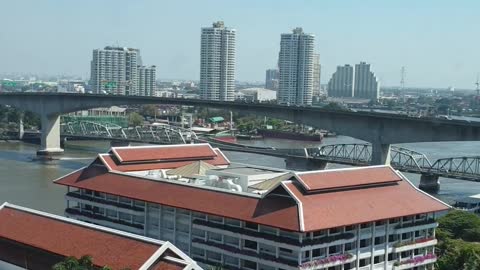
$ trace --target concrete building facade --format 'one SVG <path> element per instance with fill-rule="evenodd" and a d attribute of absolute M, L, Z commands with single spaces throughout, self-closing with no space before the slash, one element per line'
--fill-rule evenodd
<path fill-rule="evenodd" d="M 138 94 L 141 96 L 155 96 L 156 90 L 157 90 L 156 83 L 156 66 L 139 66 L 138 69 Z"/>
<path fill-rule="evenodd" d="M 235 79 L 235 55 L 236 29 L 226 28 L 222 21 L 214 22 L 212 27 L 204 27 L 201 31 L 200 80 L 200 95 L 202 99 L 213 100 L 230 101 L 234 101 Z"/>
<path fill-rule="evenodd" d="M 378 100 L 380 92 L 380 84 L 376 76 L 370 69 L 371 65 L 365 62 L 361 62 L 355 65 L 355 81 L 354 86 L 355 84 L 354 96 L 357 98 L 364 98 L 374 100 Z"/>
<path fill-rule="evenodd" d="M 276 91 L 278 90 L 279 76 L 279 70 L 277 69 L 267 69 L 266 71 L 265 88 L 268 89 Z"/>
<path fill-rule="evenodd" d="M 129 147 L 116 147 L 106 154 L 100 154 L 91 165 L 58 179 L 55 183 L 68 186 L 66 215 L 73 218 L 171 242 L 203 266 L 221 265 L 225 269 L 278 270 L 311 269 L 394 269 L 432 269 L 436 259 L 434 248 L 437 242 L 435 238 L 436 216 L 450 207 L 419 190 L 400 173 L 389 166 L 382 166 L 306 172 L 291 172 L 261 167 L 249 167 L 231 164 L 220 151 L 205 144 Z"/>
<path fill-rule="evenodd" d="M 313 59 L 313 88 L 312 92 L 313 96 L 319 96 L 321 91 L 321 72 L 320 55 L 317 53 L 315 53 Z"/>
<path fill-rule="evenodd" d="M 354 77 L 355 75 L 354 71 L 354 67 L 350 65 L 345 65 L 343 66 L 337 66 L 336 72 L 332 76 L 328 83 L 328 97 L 354 97 Z"/>
<path fill-rule="evenodd" d="M 279 88 L 277 96 L 277 103 L 282 104 L 311 105 L 312 101 L 312 97 L 314 77 L 314 35 L 303 32 L 302 28 L 295 28 L 292 33 L 286 33 L 281 35 L 279 62 Z"/>

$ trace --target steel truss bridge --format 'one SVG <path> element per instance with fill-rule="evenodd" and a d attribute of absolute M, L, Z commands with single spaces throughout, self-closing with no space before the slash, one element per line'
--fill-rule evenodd
<path fill-rule="evenodd" d="M 108 123 L 100 123 L 92 121 L 74 121 L 61 124 L 61 133 L 62 137 L 70 138 L 74 139 L 78 138 L 87 139 L 98 139 L 119 141 L 134 142 L 158 144 L 179 144 L 188 143 L 197 138 L 196 134 L 190 130 L 179 127 L 167 125 L 132 127 L 124 128 L 116 124 Z"/>
<path fill-rule="evenodd" d="M 61 124 L 61 135 L 66 138 L 79 139 L 97 139 L 158 144 L 178 144 L 194 142 L 207 142 L 223 150 L 259 154 L 285 158 L 292 158 L 356 166 L 365 166 L 371 164 L 372 156 L 372 144 L 341 144 L 327 145 L 316 148 L 286 149 L 278 148 L 256 147 L 223 142 L 205 138 L 199 139 L 195 133 L 185 128 L 167 125 L 134 127 L 124 128 L 118 125 L 110 123 L 101 123 L 90 121 L 75 121 Z M 432 162 L 422 153 L 401 147 L 392 146 L 390 153 L 390 165 L 398 170 L 413 173 L 480 182 L 480 156 L 443 158 Z"/>
<path fill-rule="evenodd" d="M 290 149 L 267 148 L 246 146 L 209 140 L 207 140 L 210 144 L 223 150 L 244 152 L 288 158 L 300 158 L 354 166 L 365 166 L 371 164 L 372 152 L 372 148 L 370 144 L 339 144 L 327 145 L 316 148 Z M 471 181 L 480 182 L 480 156 L 442 158 L 432 162 L 422 153 L 401 147 L 392 146 L 390 153 L 390 165 L 394 168 L 401 171 L 441 177 L 461 179 Z"/>

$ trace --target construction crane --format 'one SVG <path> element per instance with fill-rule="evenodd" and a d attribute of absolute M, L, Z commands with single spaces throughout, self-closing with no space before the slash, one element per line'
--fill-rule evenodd
<path fill-rule="evenodd" d="M 476 83 L 475 82 L 477 96 L 480 96 L 480 84 L 479 79 L 479 75 L 477 72 L 477 76 Z"/>

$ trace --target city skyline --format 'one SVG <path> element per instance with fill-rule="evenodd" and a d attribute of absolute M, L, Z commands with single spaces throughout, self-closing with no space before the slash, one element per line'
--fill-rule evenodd
<path fill-rule="evenodd" d="M 29 0 L 1 3 L 2 10 L 9 10 L 0 20 L 3 25 L 11 25 L 12 20 L 16 22 L 15 27 L 2 29 L 0 60 L 0 73 L 14 72 L 79 75 L 88 79 L 88 59 L 92 49 L 108 44 L 140 48 L 150 64 L 156 65 L 160 79 L 182 79 L 199 80 L 199 27 L 222 19 L 230 26 L 238 30 L 237 51 L 238 55 L 237 74 L 238 81 L 263 81 L 265 70 L 275 66 L 279 48 L 278 35 L 288 29 L 300 26 L 317 36 L 315 51 L 320 52 L 322 69 L 323 85 L 339 65 L 364 61 L 371 63 L 375 66 L 377 75 L 384 86 L 400 85 L 400 68 L 405 65 L 407 72 L 405 87 L 450 87 L 473 89 L 478 68 L 475 61 L 480 56 L 476 46 L 479 38 L 472 34 L 477 3 L 473 1 L 463 1 L 463 5 L 441 1 L 386 3 L 379 1 L 370 1 L 367 5 L 351 2 L 347 4 L 304 2 L 286 2 L 276 6 L 269 1 L 259 3 L 245 2 L 229 4 L 212 1 L 201 2 L 181 1 L 173 3 L 136 2 L 117 6 L 114 12 L 108 8 L 110 2 L 97 3 L 92 1 L 68 4 L 57 1 L 45 1 L 38 3 Z M 127 14 L 128 20 L 114 20 L 119 11 Z M 335 25 L 330 22 L 339 14 L 343 15 Z M 85 20 L 85 16 L 97 18 L 92 20 Z M 171 21 L 175 21 L 176 27 L 170 27 Z M 264 13 L 273 8 L 274 12 Z M 247 21 L 244 14 L 249 14 Z M 169 36 L 165 41 L 162 36 Z"/>

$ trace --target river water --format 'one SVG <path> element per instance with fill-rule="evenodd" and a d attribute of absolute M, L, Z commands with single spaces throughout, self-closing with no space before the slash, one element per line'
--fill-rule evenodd
<path fill-rule="evenodd" d="M 52 183 L 53 180 L 86 165 L 93 160 L 97 153 L 107 151 L 110 145 L 108 141 L 78 141 L 67 143 L 62 160 L 46 163 L 33 160 L 38 146 L 19 142 L 0 142 L 0 204 L 6 201 L 28 207 L 62 215 L 65 205 L 64 196 L 66 188 Z M 397 145 L 426 154 L 430 161 L 434 161 L 439 158 L 458 156 L 469 156 L 478 155 L 480 151 L 480 142 L 444 142 L 440 143 L 421 143 Z M 442 178 L 440 191 L 436 196 L 445 201 L 451 203 L 454 199 L 465 196 L 480 193 L 480 183 L 451 179 Z M 231 161 L 272 167 L 285 168 L 285 163 L 283 159 L 274 157 L 253 154 L 234 152 L 224 152 Z M 255 141 L 239 141 L 239 143 L 260 146 L 269 146 L 281 148 L 291 148 L 314 147 L 319 146 L 319 142 L 307 142 L 277 139 L 267 139 Z M 352 143 L 364 143 L 360 141 L 349 137 L 339 136 L 335 138 L 325 138 L 323 144 Z M 418 186 L 420 175 L 407 173 L 406 176 Z M 329 164 L 327 168 L 346 167 L 341 165 Z"/>

